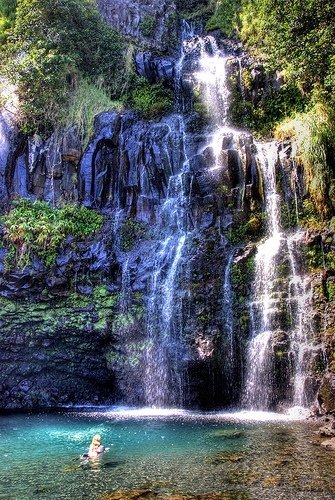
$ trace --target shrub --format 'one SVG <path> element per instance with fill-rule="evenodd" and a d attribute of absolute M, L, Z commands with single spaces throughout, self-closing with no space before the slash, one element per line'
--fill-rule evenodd
<path fill-rule="evenodd" d="M 298 114 L 293 118 L 282 123 L 275 130 L 275 138 L 282 139 L 288 138 L 296 142 L 298 151 L 296 159 L 304 167 L 306 186 L 318 215 L 325 219 L 332 216 L 332 213 L 335 207 L 335 198 L 333 189 L 334 185 L 334 176 L 332 172 L 332 164 L 335 152 L 335 131 L 334 126 L 335 114 L 332 108 L 328 105 L 317 102 L 308 112 Z"/>
<path fill-rule="evenodd" d="M 236 20 L 237 8 L 237 0 L 216 0 L 216 3 L 214 12 L 207 22 L 205 28 L 208 31 L 212 30 L 219 29 L 227 36 L 231 36 L 233 33 Z"/>
<path fill-rule="evenodd" d="M 94 117 L 101 112 L 114 108 L 120 110 L 122 109 L 122 103 L 119 101 L 112 101 L 104 89 L 99 88 L 88 81 L 83 79 L 79 83 L 69 98 L 69 105 L 62 119 L 63 126 L 67 128 L 75 124 L 84 148 L 93 133 L 93 127 Z"/>
<path fill-rule="evenodd" d="M 49 268 L 54 264 L 59 249 L 67 236 L 71 235 L 78 238 L 84 238 L 101 229 L 103 217 L 95 211 L 82 206 L 68 205 L 60 209 L 53 208 L 44 201 L 36 201 L 32 202 L 27 199 L 21 199 L 14 202 L 11 211 L 2 218 L 4 229 L 4 242 L 9 244 L 11 257 L 15 249 L 14 263 L 18 268 L 23 268 L 31 263 L 32 259 L 35 255 L 41 258 Z"/>
<path fill-rule="evenodd" d="M 149 84 L 145 78 L 138 78 L 137 83 L 132 90 L 130 100 L 130 104 L 134 110 L 138 112 L 147 118 L 152 118 L 158 116 L 171 109 L 173 102 L 173 96 L 172 91 L 164 87 L 163 83 L 159 82 L 154 84 Z"/>
<path fill-rule="evenodd" d="M 0 0 L 0 45 L 6 42 L 8 32 L 14 23 L 16 10 L 17 2 L 16 0 Z"/>

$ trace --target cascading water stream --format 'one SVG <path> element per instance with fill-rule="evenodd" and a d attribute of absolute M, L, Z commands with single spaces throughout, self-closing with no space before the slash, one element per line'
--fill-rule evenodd
<path fill-rule="evenodd" d="M 289 375 L 293 392 L 289 402 L 296 407 L 304 407 L 307 403 L 305 387 L 310 359 L 314 348 L 311 343 L 312 335 L 311 321 L 308 315 L 311 303 L 311 293 L 306 276 L 299 269 L 298 263 L 300 251 L 299 245 L 303 233 L 294 233 L 288 236 L 280 229 L 280 212 L 281 202 L 276 185 L 276 167 L 279 161 L 276 143 L 272 142 L 264 145 L 257 144 L 259 161 L 263 176 L 266 211 L 268 218 L 268 230 L 267 239 L 257 248 L 253 299 L 250 304 L 251 336 L 247 352 L 245 387 L 243 397 L 243 404 L 250 409 L 270 409 L 275 403 L 275 347 L 279 337 L 283 337 L 283 327 L 280 318 L 289 314 L 292 327 L 288 332 L 288 340 Z M 280 263 L 287 267 L 284 278 Z"/>
<path fill-rule="evenodd" d="M 304 316 L 304 310 L 309 304 L 310 298 L 306 281 L 302 273 L 298 271 L 294 239 L 285 235 L 280 226 L 281 198 L 277 191 L 276 176 L 281 167 L 277 144 L 273 142 L 255 143 L 246 131 L 233 129 L 229 125 L 229 94 L 227 82 L 227 63 L 229 59 L 218 47 L 213 36 L 193 37 L 192 27 L 187 27 L 180 58 L 176 66 L 176 78 L 177 106 L 180 113 L 186 111 L 183 85 L 185 80 L 200 92 L 211 119 L 211 127 L 206 144 L 193 154 L 204 155 L 207 159 L 207 174 L 217 176 L 225 169 L 234 168 L 234 185 L 227 185 L 227 190 L 236 191 L 238 198 L 233 200 L 235 211 L 244 211 L 245 185 L 241 183 L 246 166 L 248 153 L 255 171 L 250 176 L 260 173 L 267 221 L 266 239 L 257 247 L 253 291 L 249 309 L 251 329 L 245 360 L 244 385 L 241 401 L 245 407 L 255 410 L 267 410 L 275 405 L 275 368 L 278 338 L 285 338 L 291 370 L 292 403 L 302 407 L 305 403 L 304 386 L 310 349 L 308 328 Z M 183 114 L 178 114 L 166 119 L 172 146 L 178 143 L 182 153 L 169 177 L 166 198 L 158 212 L 156 232 L 159 236 L 152 267 L 152 274 L 148 284 L 146 327 L 147 335 L 143 383 L 145 404 L 153 407 L 182 406 L 184 399 L 186 369 L 182 360 L 187 357 L 187 348 L 184 342 L 183 293 L 182 282 L 187 273 L 186 255 L 190 235 L 194 229 L 192 209 L 193 174 L 188 157 L 187 139 Z M 236 359 L 237 341 L 235 337 L 233 308 L 234 294 L 231 278 L 236 248 L 229 248 L 226 243 L 222 246 L 228 249 L 222 279 L 222 313 L 225 324 L 223 329 L 224 379 L 227 385 L 226 395 L 234 399 L 234 376 L 239 365 Z M 285 309 L 290 310 L 292 330 L 288 333 L 279 320 Z M 285 280 L 279 273 L 279 263 L 282 253 L 289 262 Z M 222 178 L 229 178 L 229 173 L 225 172 Z"/>
<path fill-rule="evenodd" d="M 178 368 L 178 357 L 182 349 L 179 324 L 180 324 L 181 305 L 180 300 L 175 300 L 176 288 L 176 281 L 178 277 L 179 267 L 183 257 L 183 251 L 187 236 L 187 227 L 185 223 L 188 200 L 185 191 L 185 176 L 187 176 L 189 166 L 185 149 L 185 134 L 183 117 L 179 115 L 173 118 L 178 122 L 178 128 L 182 142 L 184 160 L 181 167 L 181 171 L 170 177 L 168 187 L 166 200 L 162 206 L 160 216 L 161 224 L 158 230 L 163 236 L 156 254 L 154 265 L 154 270 L 151 280 L 149 295 L 147 321 L 147 328 L 149 343 L 146 353 L 144 381 L 145 403 L 150 406 L 167 406 L 175 405 L 182 406 L 183 400 L 183 385 L 181 380 L 182 374 Z"/>
<path fill-rule="evenodd" d="M 179 59 L 175 65 L 175 74 L 174 85 L 176 97 L 176 102 L 177 110 L 182 113 L 187 110 L 187 99 L 185 99 L 184 91 L 183 86 L 183 74 L 182 74 L 185 57 L 189 49 L 188 44 L 191 39 L 195 36 L 195 26 L 191 23 L 187 22 L 186 20 L 182 20 L 181 29 L 181 48 L 180 55 Z"/>
<path fill-rule="evenodd" d="M 291 272 L 289 284 L 289 295 L 288 299 L 292 320 L 293 329 L 291 333 L 290 351 L 289 352 L 292 361 L 293 381 L 293 405 L 297 407 L 305 407 L 308 401 L 306 396 L 305 389 L 307 374 L 306 366 L 308 366 L 313 352 L 312 343 L 312 334 L 311 319 L 308 313 L 311 309 L 312 291 L 306 276 L 299 271 L 297 264 L 297 255 L 299 252 L 299 245 L 302 239 L 304 233 L 298 232 L 287 238 L 287 246 Z"/>
<path fill-rule="evenodd" d="M 228 58 L 218 48 L 215 39 L 211 35 L 200 39 L 198 43 L 200 48 L 199 66 L 199 70 L 194 73 L 194 78 L 202 86 L 202 98 L 206 106 L 213 125 L 221 127 L 227 125 L 227 121 L 229 105 L 229 93 L 227 85 L 227 79 L 226 66 Z"/>
<path fill-rule="evenodd" d="M 258 246 L 256 257 L 254 290 L 253 299 L 250 304 L 251 332 L 251 338 L 247 351 L 246 367 L 247 367 L 245 388 L 242 402 L 251 409 L 266 409 L 270 407 L 273 386 L 272 381 L 273 366 L 272 361 L 272 348 L 273 334 L 271 316 L 276 310 L 276 296 L 275 292 L 276 282 L 276 265 L 275 260 L 280 248 L 282 236 L 280 230 L 280 211 L 279 196 L 276 191 L 276 178 L 277 148 L 275 143 L 257 144 L 259 162 L 263 173 L 266 211 L 268 215 L 268 236 L 265 242 Z"/>
<path fill-rule="evenodd" d="M 232 268 L 236 251 L 233 247 L 228 258 L 224 275 L 223 298 L 223 314 L 225 321 L 225 334 L 227 338 L 227 346 L 226 371 L 228 383 L 228 392 L 230 396 L 234 393 L 234 371 L 236 362 L 235 353 L 234 319 L 232 306 L 234 297 L 231 280 Z"/>

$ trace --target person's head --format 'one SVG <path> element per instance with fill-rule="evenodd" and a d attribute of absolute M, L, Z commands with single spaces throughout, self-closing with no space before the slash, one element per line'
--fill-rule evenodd
<path fill-rule="evenodd" d="M 92 443 L 95 447 L 99 447 L 101 444 L 101 436 L 99 434 L 95 434 L 97 435 L 94 435 L 92 439 Z"/>

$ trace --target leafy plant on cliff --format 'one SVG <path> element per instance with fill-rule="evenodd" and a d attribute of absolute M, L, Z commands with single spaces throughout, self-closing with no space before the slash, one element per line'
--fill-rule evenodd
<path fill-rule="evenodd" d="M 304 215 L 303 222 L 313 226 L 331 217 L 335 209 L 335 190 L 334 167 L 335 141 L 334 125 L 335 119 L 334 107 L 335 99 L 335 61 L 333 40 L 335 36 L 335 12 L 332 0 L 312 0 L 302 3 L 297 0 L 290 2 L 283 0 L 242 0 L 240 16 L 240 35 L 249 48 L 264 64 L 268 71 L 280 70 L 283 83 L 281 89 L 273 93 L 270 100 L 265 96 L 266 107 L 260 101 L 260 122 L 272 127 L 276 121 L 286 119 L 277 125 L 275 132 L 275 138 L 293 140 L 297 147 L 296 162 L 303 167 L 309 199 L 316 211 L 316 216 Z M 257 127 L 257 113 L 252 113 L 251 122 Z"/>
<path fill-rule="evenodd" d="M 48 268 L 54 264 L 58 251 L 66 237 L 70 235 L 79 238 L 84 238 L 92 234 L 101 228 L 103 220 L 102 216 L 95 211 L 82 206 L 68 205 L 60 209 L 53 208 L 47 203 L 43 201 L 36 201 L 32 202 L 26 199 L 21 199 L 14 202 L 11 211 L 2 218 L 4 229 L 4 241 L 10 246 L 11 250 L 15 249 L 14 262 L 6 262 L 10 265 L 15 265 L 20 269 L 30 264 L 35 255 L 41 258 Z"/>
<path fill-rule="evenodd" d="M 16 10 L 17 2 L 16 0 L 0 0 L 0 44 L 5 43 L 7 37 L 7 33 L 14 23 L 15 19 L 15 14 Z"/>
<path fill-rule="evenodd" d="M 123 107 L 122 102 L 118 101 L 112 101 L 105 90 L 96 86 L 86 79 L 82 79 L 70 95 L 68 108 L 66 114 L 61 122 L 66 128 L 75 125 L 79 136 L 82 142 L 83 147 L 85 147 L 93 133 L 94 116 L 102 112 L 111 109 L 121 110 Z"/>
<path fill-rule="evenodd" d="M 315 84 L 320 84 L 325 87 L 329 84 L 328 78 L 333 71 L 333 65 L 334 55 L 333 42 L 335 34 L 335 14 L 333 0 L 311 0 L 307 2 L 279 0 L 242 0 L 240 18 L 241 27 L 240 31 L 242 38 L 252 50 L 264 59 L 271 69 L 282 69 L 286 77 L 295 81 L 303 93 L 310 92 Z"/>
<path fill-rule="evenodd" d="M 164 87 L 164 83 L 160 82 L 150 85 L 146 79 L 144 78 L 137 77 L 136 82 L 130 95 L 130 104 L 133 109 L 138 112 L 146 118 L 154 118 L 171 109 L 173 104 L 173 95 L 171 90 Z"/>
<path fill-rule="evenodd" d="M 330 218 L 335 208 L 335 182 L 332 170 L 334 162 L 335 148 L 335 113 L 332 107 L 319 101 L 308 112 L 298 114 L 292 119 L 282 123 L 275 129 L 275 137 L 279 139 L 290 139 L 296 142 L 297 146 L 297 152 L 296 161 L 303 165 L 305 174 L 306 185 L 312 201 L 317 213 L 316 216 L 325 219 Z M 307 214 L 307 220 L 312 218 Z"/>

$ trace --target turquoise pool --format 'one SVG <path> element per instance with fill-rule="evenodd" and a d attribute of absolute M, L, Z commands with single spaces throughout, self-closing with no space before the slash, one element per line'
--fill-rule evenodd
<path fill-rule="evenodd" d="M 321 447 L 315 424 L 302 422 L 262 418 L 262 422 L 244 414 L 206 414 L 177 411 L 160 411 L 113 409 L 63 410 L 55 413 L 37 414 L 9 414 L 0 416 L 0 432 L 3 457 L 0 466 L 0 499 L 98 499 L 108 492 L 133 489 L 150 489 L 162 498 L 175 494 L 191 494 L 222 493 L 222 498 L 235 499 L 335 499 L 335 453 Z M 86 450 L 94 433 L 102 434 L 104 444 L 111 449 L 98 460 L 81 462 L 79 456 Z"/>

